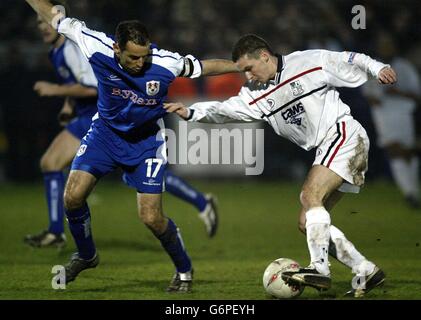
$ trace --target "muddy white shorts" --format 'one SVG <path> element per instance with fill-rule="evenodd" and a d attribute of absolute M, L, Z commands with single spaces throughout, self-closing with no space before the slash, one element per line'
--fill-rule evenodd
<path fill-rule="evenodd" d="M 339 122 L 334 126 L 328 130 L 326 137 L 319 146 L 316 151 L 316 156 L 313 165 L 322 165 L 330 169 L 345 180 L 338 190 L 344 192 L 358 193 L 365 180 L 365 174 L 368 168 L 368 162 L 369 140 L 366 131 L 359 122 L 354 119 L 350 119 L 342 122 Z"/>

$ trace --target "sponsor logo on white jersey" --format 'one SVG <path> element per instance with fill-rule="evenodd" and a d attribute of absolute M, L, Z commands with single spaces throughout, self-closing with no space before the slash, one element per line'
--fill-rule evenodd
<path fill-rule="evenodd" d="M 302 103 L 300 102 L 296 104 L 281 112 L 283 118 L 287 124 L 292 124 L 301 125 L 302 119 L 303 118 L 299 117 L 301 114 L 305 113 L 304 107 Z"/>

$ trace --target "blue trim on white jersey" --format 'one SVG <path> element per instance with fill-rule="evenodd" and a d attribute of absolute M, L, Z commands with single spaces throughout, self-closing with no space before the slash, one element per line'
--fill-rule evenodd
<path fill-rule="evenodd" d="M 180 60 L 179 59 L 173 56 L 168 55 L 164 55 L 163 57 L 163 55 L 153 54 L 148 54 L 148 56 L 156 56 L 162 58 L 171 58 L 176 60 Z"/>
<path fill-rule="evenodd" d="M 95 39 L 103 44 L 112 50 L 113 50 L 113 48 L 107 44 L 102 41 L 102 40 L 97 37 L 94 37 L 96 36 L 90 34 L 85 31 L 82 31 L 82 34 L 86 35 Z"/>

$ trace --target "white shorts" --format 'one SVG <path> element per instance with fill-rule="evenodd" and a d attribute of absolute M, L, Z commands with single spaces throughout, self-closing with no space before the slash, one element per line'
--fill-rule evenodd
<path fill-rule="evenodd" d="M 322 165 L 328 168 L 337 174 L 345 180 L 338 190 L 344 192 L 358 193 L 365 180 L 365 174 L 368 168 L 369 139 L 365 130 L 357 120 L 351 119 L 346 121 L 340 122 L 330 128 L 325 138 L 317 149 L 315 160 L 312 165 Z"/>

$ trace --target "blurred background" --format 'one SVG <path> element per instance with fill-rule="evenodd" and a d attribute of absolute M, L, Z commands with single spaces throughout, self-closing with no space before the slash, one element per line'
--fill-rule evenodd
<path fill-rule="evenodd" d="M 122 20 L 139 19 L 147 25 L 153 41 L 163 48 L 185 54 L 192 54 L 199 58 L 231 58 L 231 49 L 234 42 L 244 33 L 255 33 L 266 39 L 278 53 L 287 54 L 293 51 L 318 48 L 340 51 L 344 50 L 362 52 L 387 63 L 397 56 L 404 58 L 419 72 L 421 68 L 421 3 L 416 0 L 375 0 L 358 2 L 366 8 L 366 29 L 353 30 L 351 23 L 353 18 L 352 7 L 357 4 L 353 1 L 283 0 L 258 1 L 254 0 L 142 0 L 113 1 L 109 0 L 69 0 L 71 15 L 85 21 L 90 28 L 113 34 L 116 24 Z M 59 99 L 39 98 L 32 89 L 36 80 L 55 81 L 53 69 L 48 59 L 48 47 L 42 41 L 38 32 L 34 13 L 24 1 L 2 0 L 0 4 L 0 138 L 0 181 L 40 181 L 39 159 L 57 133 L 61 130 L 56 118 L 63 102 Z M 264 151 L 264 173 L 256 179 L 294 179 L 301 181 L 314 158 L 314 152 L 305 152 L 291 143 L 276 136 L 270 127 L 263 124 L 254 128 L 265 128 Z M 196 80 L 180 79 L 173 84 L 169 100 L 197 101 L 202 100 L 220 100 L 236 94 L 245 80 L 240 74 L 227 76 L 203 78 Z M 368 179 L 389 179 L 390 173 L 386 156 L 383 150 L 376 145 L 376 132 L 373 125 L 371 109 L 362 88 L 354 89 L 340 89 L 343 100 L 351 106 L 352 113 L 366 128 L 372 142 L 369 166 Z M 210 167 L 205 170 L 192 167 L 196 175 L 208 177 L 218 168 Z M 386 56 L 385 42 L 394 48 L 393 55 Z M 413 120 L 420 123 L 420 111 L 415 111 Z M 168 119 L 169 127 L 176 126 L 175 119 Z M 179 170 L 188 175 L 189 171 L 180 166 Z M 240 169 L 238 177 L 244 177 L 244 171 Z"/>

